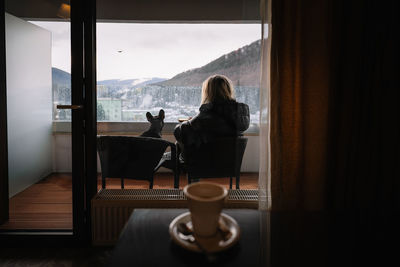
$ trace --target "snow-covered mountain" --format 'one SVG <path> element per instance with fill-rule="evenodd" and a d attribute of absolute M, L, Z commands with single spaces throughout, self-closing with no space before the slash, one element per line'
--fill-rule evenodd
<path fill-rule="evenodd" d="M 257 41 L 224 55 L 202 67 L 186 71 L 181 73 L 166 81 L 160 83 L 157 85 L 168 86 L 200 86 L 205 79 L 214 74 L 222 74 L 231 79 L 235 86 L 259 86 L 260 76 L 260 50 L 261 40 L 257 40 Z"/>
<path fill-rule="evenodd" d="M 135 88 L 155 83 L 161 82 L 166 80 L 165 78 L 151 77 L 153 78 L 148 78 L 128 79 L 123 80 L 119 79 L 114 79 L 99 81 L 98 80 L 97 85 L 115 86 L 124 87 Z"/>

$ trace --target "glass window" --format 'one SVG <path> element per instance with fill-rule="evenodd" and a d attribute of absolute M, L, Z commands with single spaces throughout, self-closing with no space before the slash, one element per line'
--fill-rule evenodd
<path fill-rule="evenodd" d="M 173 24 L 115 23 L 97 23 L 97 47 L 98 121 L 118 121 L 141 122 L 146 121 L 146 111 L 157 115 L 160 109 L 164 109 L 166 115 L 165 122 L 177 122 L 179 118 L 197 115 L 200 103 L 202 82 L 212 74 L 224 74 L 231 79 L 235 86 L 237 101 L 248 103 L 251 113 L 251 121 L 258 124 L 259 114 L 260 33 L 260 24 L 187 24 L 183 23 Z M 103 109 L 107 115 L 111 107 L 118 116 L 107 117 L 103 115 Z"/>
<path fill-rule="evenodd" d="M 237 23 L 223 24 L 203 24 L 167 23 L 161 24 L 147 23 L 97 23 L 97 99 L 97 121 L 138 122 L 146 122 L 146 111 L 156 114 L 163 108 L 166 114 L 165 122 L 177 122 L 179 118 L 193 116 L 198 113 L 200 102 L 202 82 L 209 76 L 215 74 L 224 74 L 231 79 L 235 87 L 237 100 L 249 104 L 252 123 L 258 123 L 259 117 L 260 33 L 260 24 L 241 24 Z M 71 120 L 71 110 L 56 110 L 56 104 L 71 104 L 70 56 L 69 29 L 69 22 L 33 22 L 52 32 L 52 59 L 53 119 L 57 121 Z"/>

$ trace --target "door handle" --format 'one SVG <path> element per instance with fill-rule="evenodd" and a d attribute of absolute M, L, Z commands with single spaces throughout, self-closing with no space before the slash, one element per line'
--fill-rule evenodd
<path fill-rule="evenodd" d="M 56 108 L 59 109 L 68 109 L 75 110 L 82 109 L 85 107 L 82 105 L 57 105 Z"/>

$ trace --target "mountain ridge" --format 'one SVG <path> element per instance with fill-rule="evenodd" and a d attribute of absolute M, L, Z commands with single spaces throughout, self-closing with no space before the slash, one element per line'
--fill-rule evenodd
<path fill-rule="evenodd" d="M 120 86 L 125 87 L 123 86 L 128 86 L 134 88 L 144 86 L 149 84 L 158 83 L 166 80 L 168 79 L 156 77 L 151 77 L 153 78 L 147 78 L 127 79 L 111 79 L 99 81 L 98 80 L 97 85 L 105 85 Z"/>
<path fill-rule="evenodd" d="M 207 64 L 201 67 L 189 70 L 176 75 L 170 79 L 156 84 L 162 86 L 201 86 L 202 82 L 210 76 L 216 74 L 226 75 L 232 81 L 235 86 L 259 86 L 260 76 L 260 56 L 261 40 L 258 40 L 250 44 L 242 47 L 227 54 L 223 55 Z"/>
<path fill-rule="evenodd" d="M 71 74 L 58 68 L 52 67 L 52 83 L 55 84 L 69 86 L 70 88 L 71 82 Z"/>
<path fill-rule="evenodd" d="M 170 79 L 156 77 L 148 78 L 124 79 L 111 79 L 98 81 L 96 85 L 112 86 L 118 88 L 136 88 L 148 85 L 154 85 L 166 87 L 169 86 L 198 87 L 202 85 L 203 81 L 212 75 L 217 74 L 225 75 L 232 81 L 235 86 L 247 86 L 258 87 L 260 79 L 260 56 L 261 40 L 257 40 L 250 44 L 237 49 L 216 59 L 201 67 L 185 71 L 176 75 Z M 66 86 L 71 84 L 69 73 L 54 67 L 52 68 L 53 80 L 53 84 L 61 84 Z"/>
<path fill-rule="evenodd" d="M 97 81 L 97 85 L 101 85 L 116 86 L 124 87 L 128 86 L 134 88 L 147 85 L 149 84 L 161 82 L 166 80 L 168 79 L 156 77 L 151 77 L 153 78 L 148 78 L 126 79 L 112 79 Z M 52 67 L 52 76 L 53 84 L 62 85 L 68 87 L 70 87 L 71 83 L 71 74 L 63 70 L 59 69 L 55 67 Z"/>

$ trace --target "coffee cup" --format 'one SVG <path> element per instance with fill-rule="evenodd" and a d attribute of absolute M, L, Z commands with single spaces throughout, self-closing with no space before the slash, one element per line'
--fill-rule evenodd
<path fill-rule="evenodd" d="M 209 237 L 214 235 L 217 233 L 219 225 L 219 220 L 223 205 L 228 193 L 226 188 L 218 184 L 207 182 L 198 182 L 185 186 L 184 191 L 188 201 L 188 206 L 190 211 L 194 235 L 202 237 Z"/>

